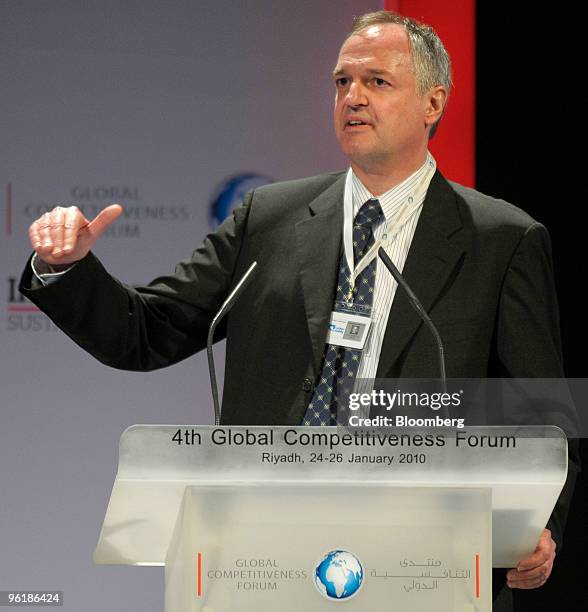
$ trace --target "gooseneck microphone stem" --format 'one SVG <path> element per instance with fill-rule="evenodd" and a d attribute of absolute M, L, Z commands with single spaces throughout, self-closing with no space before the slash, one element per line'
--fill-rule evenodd
<path fill-rule="evenodd" d="M 215 425 L 220 425 L 221 412 L 218 394 L 218 390 L 212 345 L 214 333 L 219 322 L 231 309 L 234 304 L 252 279 L 254 275 L 253 273 L 258 263 L 254 261 L 222 305 L 218 313 L 215 315 L 209 328 L 207 342 L 207 355 L 214 409 L 215 417 Z"/>
<path fill-rule="evenodd" d="M 446 393 L 446 376 L 444 350 L 442 339 L 436 327 L 419 300 L 396 267 L 382 246 L 378 251 L 378 255 L 397 282 L 405 292 L 411 304 L 433 335 L 437 345 L 440 375 L 443 393 Z"/>

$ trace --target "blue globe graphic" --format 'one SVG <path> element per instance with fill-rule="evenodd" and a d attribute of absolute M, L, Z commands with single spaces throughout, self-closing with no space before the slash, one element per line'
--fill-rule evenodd
<path fill-rule="evenodd" d="M 241 173 L 231 176 L 226 179 L 217 187 L 216 192 L 212 199 L 209 210 L 211 226 L 214 228 L 224 221 L 241 202 L 248 191 L 273 182 L 270 178 L 263 175 L 252 173 Z"/>
<path fill-rule="evenodd" d="M 333 550 L 326 554 L 316 567 L 314 577 L 314 582 L 319 592 L 329 599 L 334 600 L 345 600 L 355 595 L 362 586 L 364 578 L 364 573 L 362 565 L 358 558 L 353 554 L 347 551 L 341 550 Z"/>

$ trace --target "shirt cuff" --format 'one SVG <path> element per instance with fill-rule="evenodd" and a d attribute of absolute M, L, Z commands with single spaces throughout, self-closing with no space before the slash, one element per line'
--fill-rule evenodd
<path fill-rule="evenodd" d="M 43 260 L 35 253 L 31 260 L 31 264 L 32 270 L 36 278 L 45 286 L 49 285 L 56 281 L 76 265 L 76 263 L 68 264 L 51 265 Z"/>

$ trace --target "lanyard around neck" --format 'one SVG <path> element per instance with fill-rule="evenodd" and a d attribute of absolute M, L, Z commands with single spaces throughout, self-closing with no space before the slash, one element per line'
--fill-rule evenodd
<path fill-rule="evenodd" d="M 385 230 L 384 235 L 376 241 L 360 261 L 354 266 L 353 261 L 352 234 L 353 214 L 345 215 L 344 239 L 346 260 L 350 271 L 350 290 L 348 298 L 349 303 L 358 276 L 368 267 L 377 256 L 378 249 L 382 246 L 385 250 L 394 242 L 404 227 L 421 207 L 430 181 L 436 169 L 435 159 L 429 154 L 426 164 L 425 172 L 415 187 L 407 196 L 401 206 L 395 220 L 392 232 Z M 347 209 L 353 210 L 352 197 L 352 170 L 350 169 L 346 178 L 344 201 L 344 205 Z M 348 220 L 351 226 L 348 227 Z"/>

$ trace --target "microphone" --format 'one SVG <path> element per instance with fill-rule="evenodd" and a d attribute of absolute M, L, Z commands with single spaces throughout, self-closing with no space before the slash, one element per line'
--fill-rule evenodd
<path fill-rule="evenodd" d="M 220 309 L 213 319 L 209 329 L 207 341 L 207 353 L 209 372 L 213 399 L 215 418 L 215 425 L 220 425 L 221 411 L 218 396 L 218 391 L 212 346 L 214 332 L 219 322 L 229 311 L 252 279 L 254 275 L 253 273 L 257 265 L 257 261 L 254 261 L 222 305 Z"/>
<path fill-rule="evenodd" d="M 426 311 L 419 300 L 396 267 L 382 246 L 378 250 L 378 255 L 397 282 L 405 292 L 408 298 L 410 303 L 433 334 L 437 345 L 441 384 L 443 393 L 446 393 L 446 376 L 444 350 L 443 342 L 437 329 Z"/>

